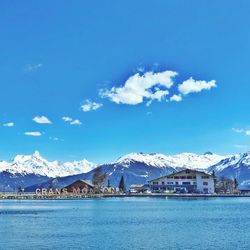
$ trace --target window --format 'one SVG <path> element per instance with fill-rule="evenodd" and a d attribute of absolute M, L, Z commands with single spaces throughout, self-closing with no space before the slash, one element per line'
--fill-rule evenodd
<path fill-rule="evenodd" d="M 190 185 L 190 182 L 182 182 L 183 185 Z"/>
<path fill-rule="evenodd" d="M 164 185 L 165 184 L 163 180 L 162 185 Z"/>
<path fill-rule="evenodd" d="M 178 182 L 175 182 L 175 185 L 178 185 Z"/>
<path fill-rule="evenodd" d="M 187 176 L 187 179 L 192 179 L 194 177 L 191 176 Z"/>
<path fill-rule="evenodd" d="M 202 176 L 202 179 L 209 179 L 209 176 Z"/>
<path fill-rule="evenodd" d="M 174 179 L 179 179 L 179 176 L 174 176 Z"/>
<path fill-rule="evenodd" d="M 153 185 L 158 185 L 158 182 L 153 182 Z"/>
<path fill-rule="evenodd" d="M 196 176 L 193 176 L 193 179 L 196 179 Z"/>
<path fill-rule="evenodd" d="M 186 170 L 186 173 L 190 173 L 190 170 Z"/>
<path fill-rule="evenodd" d="M 205 186 L 208 186 L 208 182 L 203 182 L 204 187 Z"/>
<path fill-rule="evenodd" d="M 194 182 L 193 181 L 193 185 L 196 185 L 198 183 Z"/>
<path fill-rule="evenodd" d="M 173 185 L 173 182 L 167 182 L 167 184 L 172 185 Z"/>
<path fill-rule="evenodd" d="M 181 179 L 186 179 L 186 176 L 181 176 Z"/>

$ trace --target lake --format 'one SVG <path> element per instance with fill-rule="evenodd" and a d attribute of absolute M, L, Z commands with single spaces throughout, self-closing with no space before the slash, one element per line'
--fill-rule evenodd
<path fill-rule="evenodd" d="M 250 198 L 146 198 L 115 198 L 68 200 L 8 200 L 0 201 L 0 249 L 122 249 L 222 249 L 250 249 Z"/>

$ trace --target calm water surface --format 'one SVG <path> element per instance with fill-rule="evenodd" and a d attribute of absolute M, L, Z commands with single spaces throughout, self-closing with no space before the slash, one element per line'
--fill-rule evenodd
<path fill-rule="evenodd" d="M 250 249 L 250 198 L 211 198 L 207 199 L 173 198 L 112 198 L 108 199 L 65 200 L 13 201 L 0 201 L 0 249 L 116 249 L 232 249 Z"/>

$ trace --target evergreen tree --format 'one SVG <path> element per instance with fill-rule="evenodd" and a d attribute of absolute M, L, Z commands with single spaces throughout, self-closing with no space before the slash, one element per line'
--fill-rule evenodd
<path fill-rule="evenodd" d="M 122 176 L 119 183 L 119 190 L 123 192 L 127 191 L 126 190 L 125 181 L 124 182 L 124 177 Z"/>
<path fill-rule="evenodd" d="M 110 180 L 108 178 L 108 182 L 107 186 L 110 187 L 111 187 Z"/>
<path fill-rule="evenodd" d="M 238 182 L 236 178 L 234 178 L 234 189 L 237 190 L 238 188 Z"/>

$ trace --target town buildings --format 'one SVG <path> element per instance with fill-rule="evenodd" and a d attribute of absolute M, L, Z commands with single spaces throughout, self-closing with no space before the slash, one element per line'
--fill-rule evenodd
<path fill-rule="evenodd" d="M 177 172 L 152 180 L 149 182 L 149 186 L 152 192 L 164 192 L 187 193 L 196 193 L 213 194 L 215 189 L 214 186 L 215 185 L 214 180 L 214 176 L 204 172 L 194 170 L 186 169 L 181 171 Z"/>

